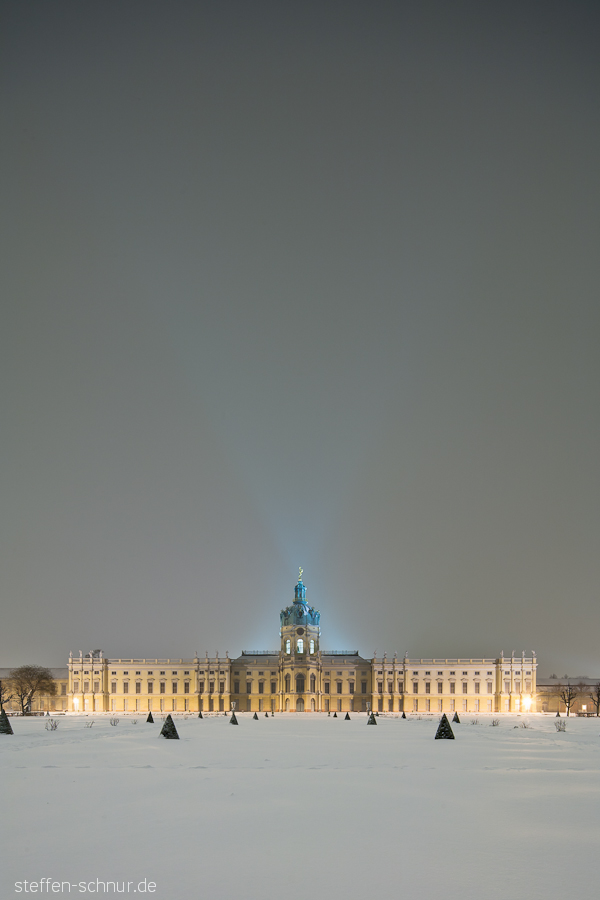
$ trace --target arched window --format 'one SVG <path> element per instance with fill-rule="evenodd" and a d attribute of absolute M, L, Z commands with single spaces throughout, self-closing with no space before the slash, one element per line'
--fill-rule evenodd
<path fill-rule="evenodd" d="M 289 639 L 287 639 L 285 643 L 285 650 L 286 654 L 290 654 L 291 650 L 291 640 Z"/>
<path fill-rule="evenodd" d="M 312 638 L 309 643 L 309 651 L 311 655 L 314 654 L 315 646 L 314 641 Z"/>
<path fill-rule="evenodd" d="M 311 674 L 310 679 L 310 691 L 314 693 L 316 689 L 316 679 L 314 674 Z"/>
<path fill-rule="evenodd" d="M 303 653 L 304 651 L 304 642 L 302 638 L 298 638 L 297 643 L 297 652 L 299 653 Z"/>
<path fill-rule="evenodd" d="M 290 690 L 290 676 L 288 673 L 285 677 L 285 692 L 289 692 Z"/>
<path fill-rule="evenodd" d="M 296 678 L 296 693 L 303 693 L 305 689 L 305 679 L 303 675 L 298 675 Z"/>

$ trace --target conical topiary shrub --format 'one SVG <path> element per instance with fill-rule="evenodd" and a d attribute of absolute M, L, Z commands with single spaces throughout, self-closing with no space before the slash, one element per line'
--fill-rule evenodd
<path fill-rule="evenodd" d="M 168 739 L 179 739 L 179 736 L 177 730 L 170 714 L 168 714 L 160 733 L 160 735 Z"/>
<path fill-rule="evenodd" d="M 333 717 L 337 717 L 337 712 L 334 712 Z"/>
<path fill-rule="evenodd" d="M 151 710 L 149 713 L 146 722 L 149 723 L 154 723 L 154 721 Z"/>
<path fill-rule="evenodd" d="M 6 713 L 3 708 L 0 715 L 0 734 L 13 735 L 14 733 L 10 722 Z"/>
<path fill-rule="evenodd" d="M 378 724 L 376 720 L 375 716 L 373 712 L 371 712 L 367 724 L 370 725 L 376 725 Z"/>
<path fill-rule="evenodd" d="M 255 712 L 253 716 L 253 720 L 258 720 L 258 716 L 256 712 Z"/>
<path fill-rule="evenodd" d="M 238 725 L 238 722 L 234 712 L 233 710 L 232 715 L 230 720 L 230 724 Z"/>
<path fill-rule="evenodd" d="M 268 712 L 265 712 L 265 717 L 269 718 L 268 717 Z"/>
<path fill-rule="evenodd" d="M 350 717 L 348 712 L 347 712 L 344 718 L 344 720 L 350 720 Z"/>
<path fill-rule="evenodd" d="M 199 711 L 198 717 L 199 719 L 203 719 L 202 711 Z"/>
<path fill-rule="evenodd" d="M 460 720 L 457 712 L 455 712 L 452 722 L 455 723 L 460 724 Z"/>
<path fill-rule="evenodd" d="M 403 710 L 401 717 L 402 719 L 406 719 L 406 715 L 404 711 Z"/>
<path fill-rule="evenodd" d="M 445 712 L 440 721 L 435 737 L 435 739 L 455 739 L 451 726 L 447 718 Z"/>

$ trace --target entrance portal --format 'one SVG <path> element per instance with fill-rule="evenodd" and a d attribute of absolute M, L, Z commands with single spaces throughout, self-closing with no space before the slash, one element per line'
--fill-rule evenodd
<path fill-rule="evenodd" d="M 304 712 L 304 700 L 301 698 L 299 698 L 296 703 L 296 711 L 299 712 Z"/>

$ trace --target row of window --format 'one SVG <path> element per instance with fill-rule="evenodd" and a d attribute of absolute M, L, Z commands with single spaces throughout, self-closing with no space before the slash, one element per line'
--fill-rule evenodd
<path fill-rule="evenodd" d="M 300 654 L 304 652 L 304 639 L 298 638 L 296 642 L 296 652 Z M 315 651 L 315 643 L 313 639 L 310 639 L 308 643 L 309 650 L 309 654 L 313 655 Z M 287 639 L 285 643 L 285 650 L 286 654 L 291 654 L 291 639 Z"/>

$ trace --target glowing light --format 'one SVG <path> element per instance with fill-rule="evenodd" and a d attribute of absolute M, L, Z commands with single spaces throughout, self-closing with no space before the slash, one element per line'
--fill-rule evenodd
<path fill-rule="evenodd" d="M 525 696 L 523 700 L 524 709 L 528 712 L 530 711 L 532 703 L 532 698 L 529 696 Z"/>

